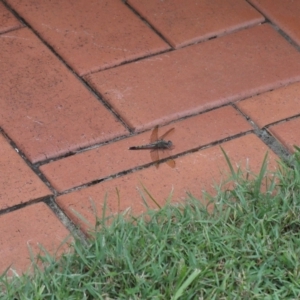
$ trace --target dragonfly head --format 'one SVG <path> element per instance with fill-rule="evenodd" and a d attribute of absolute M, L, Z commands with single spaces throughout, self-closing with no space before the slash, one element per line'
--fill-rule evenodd
<path fill-rule="evenodd" d="M 168 140 L 170 141 L 167 141 L 167 148 L 170 149 L 174 148 L 172 141 Z"/>

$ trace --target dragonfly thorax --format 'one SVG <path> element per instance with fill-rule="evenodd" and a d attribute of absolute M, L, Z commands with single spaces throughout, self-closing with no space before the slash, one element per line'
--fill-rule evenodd
<path fill-rule="evenodd" d="M 172 147 L 173 145 L 172 141 L 159 140 L 155 143 L 153 144 L 156 144 L 156 148 L 163 149 L 168 149 Z"/>

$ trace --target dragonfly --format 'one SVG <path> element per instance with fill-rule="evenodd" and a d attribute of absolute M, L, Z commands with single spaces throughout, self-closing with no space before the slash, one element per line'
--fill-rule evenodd
<path fill-rule="evenodd" d="M 170 134 L 174 133 L 175 128 L 170 129 L 162 135 L 163 136 L 158 137 L 158 126 L 156 126 L 153 130 L 151 134 L 150 141 L 150 143 L 145 145 L 137 146 L 130 147 L 129 150 L 150 150 L 150 155 L 153 162 L 156 162 L 156 168 L 160 167 L 159 166 L 159 161 L 161 157 L 161 155 L 167 153 L 169 156 L 170 150 L 174 148 L 172 141 L 168 140 L 168 141 L 164 139 Z M 169 159 L 165 162 L 172 168 L 174 168 L 176 164 L 174 160 L 173 159 Z"/>

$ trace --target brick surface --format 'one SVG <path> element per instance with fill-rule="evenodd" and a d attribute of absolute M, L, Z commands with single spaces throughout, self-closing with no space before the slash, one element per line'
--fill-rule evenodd
<path fill-rule="evenodd" d="M 104 178 L 122 171 L 146 164 L 151 162 L 149 150 L 133 151 L 128 150 L 129 147 L 135 145 L 149 144 L 150 132 L 145 133 L 98 148 L 43 165 L 40 169 L 50 182 L 53 187 L 60 192 L 99 179 Z M 162 134 L 172 127 L 175 127 L 175 132 L 170 138 L 175 146 L 171 153 L 173 155 L 193 149 L 252 129 L 246 120 L 237 112 L 232 107 L 228 106 L 163 127 L 159 129 L 159 134 Z"/>
<path fill-rule="evenodd" d="M 300 118 L 295 118 L 297 119 L 290 120 L 286 122 L 271 126 L 268 129 L 273 136 L 278 139 L 280 143 L 282 143 L 292 154 L 295 150 L 294 145 L 300 147 L 300 130 L 299 132 L 300 124 Z"/>
<path fill-rule="evenodd" d="M 186 198 L 188 191 L 201 200 L 203 190 L 212 191 L 213 179 L 217 185 L 218 183 L 229 175 L 229 169 L 218 145 L 210 148 L 193 153 L 176 159 L 176 168 L 173 169 L 164 164 L 157 170 L 154 166 L 147 169 L 89 187 L 57 198 L 57 203 L 73 221 L 81 226 L 84 230 L 88 230 L 89 226 L 80 219 L 74 211 L 75 211 L 87 219 L 92 227 L 95 223 L 95 213 L 94 206 L 96 209 L 96 213 L 101 216 L 103 205 L 106 198 L 107 204 L 107 212 L 115 213 L 131 207 L 133 213 L 138 214 L 145 211 L 145 207 L 141 199 L 140 192 L 145 196 L 150 207 L 155 208 L 154 204 L 147 196 L 143 189 L 142 184 L 146 188 L 160 205 L 164 204 L 171 193 L 175 202 L 182 201 Z M 257 173 L 259 170 L 264 157 L 268 149 L 254 134 L 250 134 L 221 144 L 232 161 L 233 166 L 239 165 L 243 168 L 247 167 Z M 273 167 L 275 167 L 275 155 L 269 149 L 269 159 Z M 118 189 L 120 196 L 119 201 L 116 189 Z"/>
<path fill-rule="evenodd" d="M 23 160 L 9 144 L 4 137 L 0 133 L 0 210 L 6 209 L 10 207 L 44 197 L 51 194 L 51 192 L 43 182 L 38 177 L 26 164 Z"/>
<path fill-rule="evenodd" d="M 19 28 L 23 25 L 13 16 L 13 14 L 9 11 L 7 9 L 1 1 L 0 3 L 0 33 Z M 7 36 L 6 34 L 6 38 L 10 38 Z"/>
<path fill-rule="evenodd" d="M 33 26 L 38 33 L 48 42 L 79 75 L 83 75 L 95 71 L 114 66 L 118 64 L 151 54 L 159 52 L 170 48 L 162 39 L 147 26 L 120 0 L 90 0 L 87 2 L 83 0 L 69 1 L 46 1 L 8 0 L 7 2 L 14 7 L 23 18 Z"/>
<path fill-rule="evenodd" d="M 273 29 L 268 25 L 263 25 L 244 30 L 203 43 L 126 65 L 113 69 L 90 75 L 86 77 L 95 89 L 99 90 L 104 97 L 132 128 L 139 130 L 150 128 L 156 125 L 227 103 L 254 95 L 300 79 L 300 54 Z"/>
<path fill-rule="evenodd" d="M 124 128 L 114 117 L 83 85 L 28 29 L 25 28 L 9 33 L 10 39 L 0 38 L 1 53 L 0 70 L 1 75 L 0 88 L 1 92 L 0 99 L 0 125 L 33 163 L 67 153 L 78 148 L 88 146 L 98 142 L 105 141 L 126 133 Z"/>
<path fill-rule="evenodd" d="M 162 0 L 105 0 L 75 1 L 0 0 L 0 135 L 0 173 L 0 273 L 12 263 L 10 273 L 25 271 L 30 265 L 28 245 L 37 253 L 39 242 L 52 254 L 69 232 L 41 198 L 52 194 L 43 182 L 46 177 L 57 191 L 55 195 L 57 203 L 72 220 L 86 231 L 95 225 L 95 208 L 100 218 L 106 200 L 108 213 L 116 213 L 131 209 L 136 216 L 146 210 L 141 193 L 151 208 L 158 208 L 144 189 L 145 187 L 162 207 L 171 195 L 173 203 L 185 200 L 189 192 L 206 204 L 208 200 L 202 197 L 204 190 L 216 194 L 213 185 L 217 185 L 228 176 L 229 168 L 218 144 L 223 146 L 235 167 L 249 168 L 257 173 L 268 150 L 271 171 L 276 167 L 277 156 L 252 132 L 251 124 L 231 103 L 235 101 L 239 109 L 260 127 L 264 127 L 285 147 L 292 152 L 299 141 L 300 109 L 300 83 L 299 20 L 299 0 L 225 0 Z M 129 147 L 149 142 L 151 131 L 158 124 L 160 136 L 173 126 L 176 130 L 169 138 L 176 146 L 171 152 L 177 162 L 173 169 L 163 162 L 156 169 L 148 151 L 129 151 Z M 34 168 L 40 167 L 39 178 L 23 158 L 23 154 L 34 164 Z M 74 210 L 87 219 L 91 225 L 84 224 Z M 228 182 L 223 188 L 231 188 L 234 183 Z M 71 251 L 67 245 L 59 251 Z M 213 204 L 208 203 L 208 210 L 213 210 Z M 113 112 L 123 118 L 121 123 Z"/>
<path fill-rule="evenodd" d="M 284 1 L 278 0 L 249 0 L 252 4 L 260 10 L 269 19 L 284 31 L 288 35 L 300 46 L 300 17 L 299 19 L 300 11 L 300 1 L 288 0 Z"/>
<path fill-rule="evenodd" d="M 181 0 L 166 1 L 144 0 L 128 0 L 128 3 L 154 27 L 159 32 L 164 36 L 173 47 L 177 48 L 189 44 L 205 40 L 209 38 L 229 33 L 235 30 L 256 24 L 264 21 L 264 17 L 246 2 L 238 0 L 229 0 L 225 1 L 221 0 L 214 1 L 208 0 L 185 0 L 183 5 Z"/>
<path fill-rule="evenodd" d="M 56 251 L 63 241 L 70 233 L 60 222 L 48 207 L 43 203 L 38 203 L 0 216 L 0 226 L 1 230 L 0 241 L 0 253 L 1 257 L 0 264 L 0 275 L 9 267 L 18 273 L 27 271 L 31 264 L 29 249 L 29 246 L 35 255 L 40 251 L 39 245 L 42 245 L 50 254 L 55 255 Z M 66 244 L 56 254 L 60 254 L 62 250 L 67 250 Z"/>
<path fill-rule="evenodd" d="M 282 88 L 277 89 L 273 91 L 264 93 L 255 97 L 241 101 L 237 105 L 241 111 L 251 118 L 259 127 L 263 127 L 269 124 L 300 114 L 300 81 Z"/>

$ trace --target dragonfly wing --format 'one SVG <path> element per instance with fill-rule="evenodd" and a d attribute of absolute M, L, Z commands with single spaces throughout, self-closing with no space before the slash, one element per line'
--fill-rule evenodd
<path fill-rule="evenodd" d="M 159 158 L 159 153 L 157 149 L 154 149 L 150 151 L 150 155 L 153 162 L 156 162 L 156 166 L 158 169 L 159 162 L 158 164 Z"/>
<path fill-rule="evenodd" d="M 166 132 L 160 137 L 159 136 L 159 140 L 163 140 L 164 139 L 169 135 L 174 133 L 175 129 L 176 128 L 172 128 L 170 129 Z"/>
<path fill-rule="evenodd" d="M 154 149 L 150 151 L 151 158 L 153 162 L 156 162 L 156 168 L 160 167 L 159 166 L 159 159 L 162 158 L 170 156 L 170 151 L 166 149 L 164 150 L 156 149 Z M 151 134 L 150 141 L 150 143 L 153 143 L 157 141 L 157 140 L 161 140 L 165 139 L 168 135 L 174 133 L 175 128 L 171 128 L 160 137 L 158 139 L 158 126 L 156 126 L 153 130 Z M 172 159 L 170 159 L 165 162 L 171 167 L 174 168 L 175 166 L 176 165 L 174 160 Z"/>
<path fill-rule="evenodd" d="M 175 168 L 176 164 L 174 159 L 170 159 L 165 162 L 172 168 Z"/>
<path fill-rule="evenodd" d="M 162 159 L 167 158 L 171 156 L 171 151 L 168 149 L 164 149 L 162 150 L 158 150 L 160 159 Z M 175 160 L 171 159 L 167 159 L 169 160 L 166 160 L 166 162 L 170 167 L 174 168 L 176 165 Z"/>
<path fill-rule="evenodd" d="M 158 139 L 158 126 L 156 126 L 153 130 L 151 134 L 150 141 L 150 143 L 153 143 L 157 141 Z"/>

